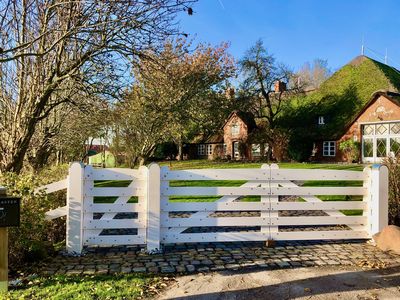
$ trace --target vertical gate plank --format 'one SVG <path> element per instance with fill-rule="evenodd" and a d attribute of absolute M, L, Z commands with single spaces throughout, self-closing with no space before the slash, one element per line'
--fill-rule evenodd
<path fill-rule="evenodd" d="M 147 251 L 151 252 L 154 251 L 160 250 L 161 225 L 160 222 L 160 190 L 161 174 L 159 164 L 153 163 L 148 167 L 147 186 L 147 211 L 148 209 L 147 218 Z"/>
<path fill-rule="evenodd" d="M 84 164 L 77 162 L 75 162 L 70 165 L 68 179 L 67 198 L 67 202 L 68 212 L 67 217 L 66 246 L 68 253 L 74 253 L 81 254 L 83 243 L 83 208 L 84 186 Z"/>
<path fill-rule="evenodd" d="M 384 227 L 388 225 L 388 169 L 386 166 L 378 164 L 373 164 L 371 172 L 371 186 L 370 193 L 371 191 L 370 208 L 370 232 L 371 236 L 381 231 Z"/>

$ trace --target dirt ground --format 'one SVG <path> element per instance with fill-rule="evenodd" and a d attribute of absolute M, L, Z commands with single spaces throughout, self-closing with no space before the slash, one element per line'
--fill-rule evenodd
<path fill-rule="evenodd" d="M 248 300 L 253 299 L 355 299 L 400 299 L 400 267 L 391 267 L 383 269 L 365 270 L 360 268 L 339 266 L 341 267 L 320 267 L 254 271 L 245 273 L 241 272 L 223 272 L 203 274 L 197 274 L 178 277 L 176 283 L 161 294 L 157 299 L 244 299 Z"/>

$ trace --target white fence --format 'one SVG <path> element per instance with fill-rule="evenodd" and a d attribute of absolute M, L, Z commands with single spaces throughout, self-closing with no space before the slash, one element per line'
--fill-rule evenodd
<path fill-rule="evenodd" d="M 77 163 L 72 163 L 66 180 L 44 186 L 48 193 L 67 187 L 67 206 L 47 212 L 48 219 L 67 215 L 67 248 L 69 252 L 81 253 L 83 246 L 97 245 L 102 246 L 144 244 L 149 251 L 160 249 L 161 243 L 178 243 L 240 241 L 295 240 L 359 239 L 367 239 L 388 224 L 388 172 L 385 166 L 375 165 L 362 171 L 306 169 L 279 169 L 277 165 L 264 165 L 259 169 L 203 169 L 175 171 L 152 163 L 149 167 L 141 167 L 137 170 L 120 168 L 110 169 L 97 169 Z M 322 186 L 299 186 L 296 182 L 311 181 Z M 345 210 L 362 210 L 360 215 L 345 215 Z M 343 186 L 335 181 L 345 181 L 357 186 Z M 342 186 L 324 186 L 327 180 Z M 323 201 L 319 198 L 338 201 Z"/>

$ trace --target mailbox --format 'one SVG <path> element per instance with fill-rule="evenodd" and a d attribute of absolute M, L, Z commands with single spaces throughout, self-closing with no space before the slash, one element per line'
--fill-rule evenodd
<path fill-rule="evenodd" d="M 14 197 L 0 196 L 0 227 L 6 227 L 19 226 L 20 224 L 20 198 L 16 197 Z"/>

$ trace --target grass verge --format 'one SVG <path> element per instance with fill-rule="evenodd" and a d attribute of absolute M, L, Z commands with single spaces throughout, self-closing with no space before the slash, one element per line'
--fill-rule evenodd
<path fill-rule="evenodd" d="M 161 278 L 148 275 L 135 274 L 117 275 L 70 276 L 62 275 L 57 275 L 49 277 L 39 277 L 27 280 L 26 284 L 19 288 L 11 291 L 5 294 L 0 294 L 0 299 L 58 299 L 67 300 L 72 299 L 76 300 L 107 299 L 141 299 L 152 294 L 157 290 L 166 285 Z"/>

